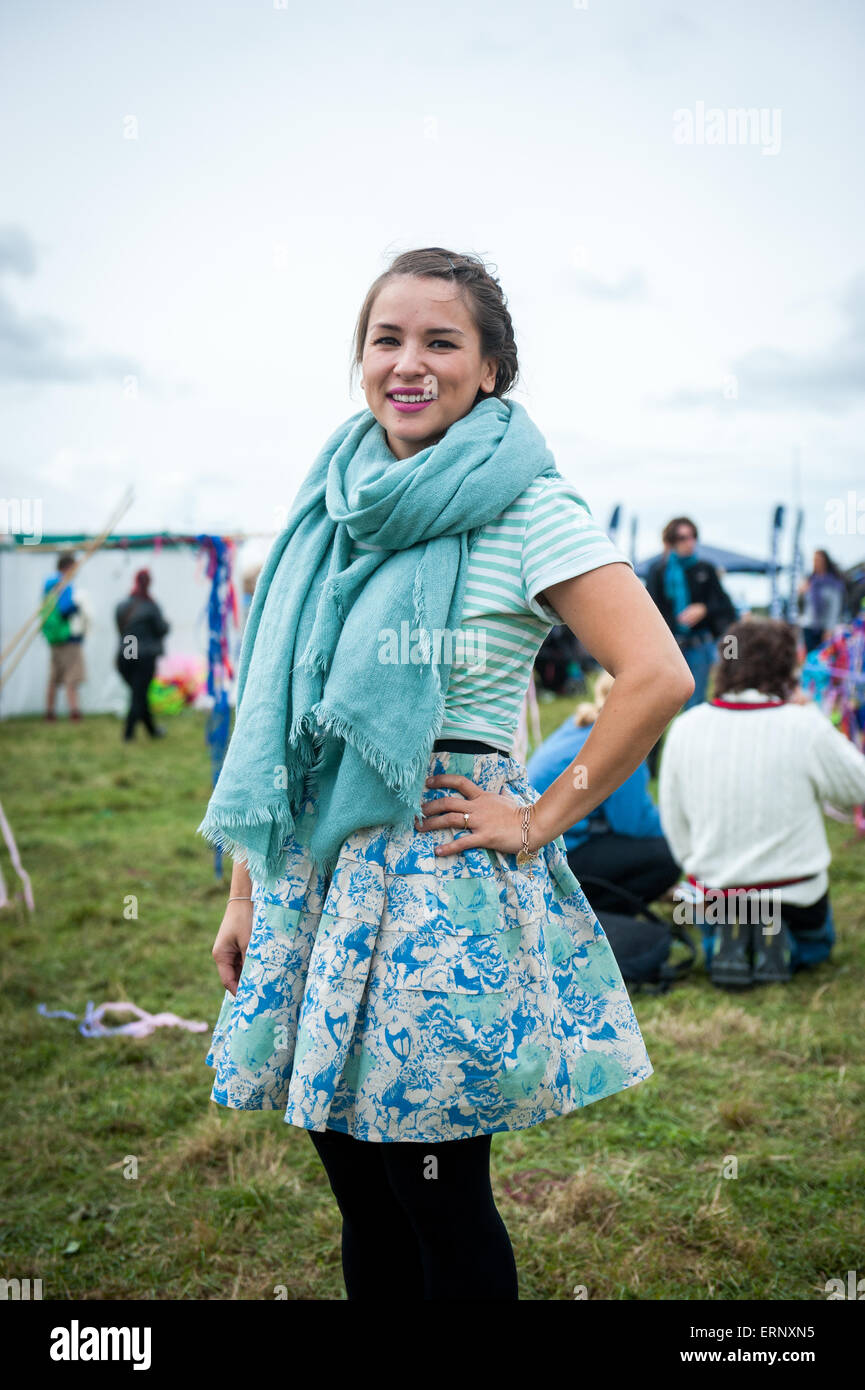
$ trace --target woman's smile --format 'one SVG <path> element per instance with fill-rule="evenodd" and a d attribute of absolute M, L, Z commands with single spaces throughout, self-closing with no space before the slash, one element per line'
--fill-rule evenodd
<path fill-rule="evenodd" d="M 369 307 L 363 328 L 362 379 L 368 405 L 386 433 L 388 445 L 395 456 L 404 459 L 439 441 L 455 421 L 470 413 L 479 396 L 491 394 L 495 388 L 498 359 L 481 351 L 481 337 L 472 305 L 458 286 L 432 277 L 398 272 L 380 288 Z M 414 425 L 412 417 L 424 414 L 429 418 Z"/>
<path fill-rule="evenodd" d="M 424 387 L 417 388 L 407 388 L 403 390 L 387 392 L 387 398 L 392 406 L 399 414 L 414 413 L 421 411 L 438 398 L 434 395 L 428 394 Z"/>

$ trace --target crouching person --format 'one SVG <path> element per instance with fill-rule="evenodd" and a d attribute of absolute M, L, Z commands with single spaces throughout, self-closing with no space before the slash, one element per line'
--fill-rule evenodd
<path fill-rule="evenodd" d="M 795 971 L 828 959 L 835 937 L 827 874 L 831 859 L 823 817 L 823 802 L 849 809 L 865 801 L 865 757 L 797 687 L 796 630 L 779 619 L 747 618 L 732 624 L 719 643 L 721 657 L 714 669 L 714 698 L 680 714 L 671 725 L 664 745 L 659 778 L 659 806 L 662 825 L 674 855 L 697 890 L 697 920 L 702 922 L 704 949 L 713 982 L 726 988 L 790 979 Z M 763 911 L 742 918 L 741 909 L 759 897 Z"/>

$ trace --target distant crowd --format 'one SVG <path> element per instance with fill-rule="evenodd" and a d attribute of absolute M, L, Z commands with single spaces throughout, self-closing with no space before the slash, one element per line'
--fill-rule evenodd
<path fill-rule="evenodd" d="M 714 952 L 717 982 L 751 981 L 781 979 L 828 956 L 835 938 L 828 874 L 831 857 L 823 820 L 824 805 L 843 811 L 865 804 L 865 757 L 802 692 L 797 681 L 803 656 L 827 640 L 840 620 L 853 615 L 851 599 L 841 572 L 824 549 L 814 551 L 812 571 L 800 584 L 798 627 L 781 619 L 739 616 L 714 566 L 699 554 L 697 527 L 688 517 L 676 517 L 662 531 L 664 551 L 648 572 L 647 589 L 675 636 L 696 685 L 683 710 L 632 776 L 564 836 L 569 862 L 577 878 L 590 884 L 591 903 L 599 912 L 671 898 L 674 886 L 685 880 L 704 889 L 772 891 L 781 906 L 786 931 L 749 944 L 741 932 L 723 927 L 704 936 L 708 956 Z M 122 738 L 132 740 L 139 722 L 154 739 L 164 733 L 152 717 L 147 695 L 169 626 L 151 591 L 150 571 L 141 569 L 114 611 L 118 637 L 116 668 L 130 690 Z M 87 607 L 77 592 L 75 556 L 64 552 L 44 586 L 42 628 L 51 656 L 44 718 L 54 721 L 58 689 L 65 690 L 71 720 L 79 720 L 78 688 L 85 679 L 84 645 L 88 627 Z M 590 700 L 584 699 L 528 761 L 529 780 L 541 793 L 574 761 L 602 712 L 614 678 L 600 669 Z M 549 656 L 539 655 L 538 672 L 549 687 L 567 693 L 569 663 Z M 649 778 L 658 774 L 658 804 L 649 795 Z"/>
<path fill-rule="evenodd" d="M 676 517 L 663 530 L 664 553 L 650 568 L 646 586 L 674 634 L 695 679 L 694 693 L 643 764 L 616 791 L 564 835 L 569 862 L 597 911 L 627 912 L 673 896 L 673 887 L 685 879 L 701 892 L 724 889 L 729 902 L 734 892 L 772 893 L 785 930 L 748 935 L 735 920 L 704 932 L 704 946 L 718 984 L 732 985 L 791 978 L 795 971 L 827 958 L 835 938 L 828 877 L 831 857 L 823 819 L 824 804 L 843 812 L 865 803 L 865 756 L 798 687 L 802 656 L 828 640 L 838 622 L 854 614 L 844 578 L 825 550 L 816 550 L 811 574 L 800 583 L 800 628 L 780 619 L 739 616 L 714 566 L 697 552 L 698 529 L 689 518 Z M 541 793 L 577 758 L 612 688 L 612 677 L 601 669 L 590 701 L 583 700 L 528 761 L 529 780 Z M 649 794 L 649 781 L 659 770 L 658 805 Z M 554 673 L 563 687 L 567 669 L 562 662 Z"/>

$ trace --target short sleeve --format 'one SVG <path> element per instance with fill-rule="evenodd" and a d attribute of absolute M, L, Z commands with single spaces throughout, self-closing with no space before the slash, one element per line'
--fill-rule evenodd
<path fill-rule="evenodd" d="M 522 571 L 524 595 L 528 608 L 538 616 L 555 624 L 561 621 L 560 616 L 547 604 L 537 600 L 536 596 L 548 586 L 610 563 L 619 562 L 633 566 L 627 556 L 622 553 L 593 519 L 589 506 L 567 479 L 544 476 L 538 479 L 539 490 L 526 521 L 522 551 Z"/>

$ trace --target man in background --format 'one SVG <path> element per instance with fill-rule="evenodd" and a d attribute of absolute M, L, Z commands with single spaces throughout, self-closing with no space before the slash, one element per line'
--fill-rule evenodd
<path fill-rule="evenodd" d="M 83 642 L 86 620 L 83 608 L 71 582 L 64 583 L 64 577 L 75 565 L 74 554 L 64 552 L 58 559 L 56 572 L 47 578 L 44 585 L 41 630 L 49 646 L 50 668 L 47 690 L 45 720 L 56 720 L 55 707 L 57 688 L 63 685 L 67 697 L 70 719 L 76 721 L 81 718 L 78 702 L 78 687 L 86 678 L 83 654 Z M 59 585 L 59 596 L 53 601 Z"/>

